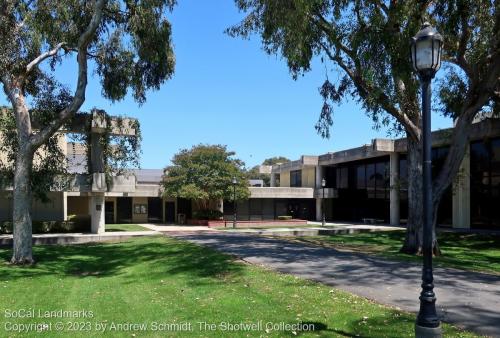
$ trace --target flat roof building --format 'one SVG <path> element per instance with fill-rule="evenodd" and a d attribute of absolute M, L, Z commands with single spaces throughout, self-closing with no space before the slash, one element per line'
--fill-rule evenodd
<path fill-rule="evenodd" d="M 248 221 L 276 220 L 280 215 L 309 220 L 321 220 L 323 204 L 327 221 L 361 222 L 368 219 L 395 225 L 404 224 L 408 216 L 408 184 L 406 154 L 406 138 L 396 139 L 377 139 L 360 147 L 314 156 L 303 156 L 298 160 L 261 169 L 271 175 L 271 187 L 263 187 L 263 181 L 252 182 L 250 199 L 237 202 L 238 219 Z M 65 220 L 69 217 L 88 218 L 93 233 L 103 232 L 106 223 L 173 223 L 191 218 L 195 206 L 189 200 L 164 198 L 161 191 L 162 169 L 147 169 L 133 170 L 125 174 L 106 179 L 95 164 L 102 160 L 94 150 L 87 162 L 86 151 L 80 144 L 67 143 L 66 147 L 69 169 L 74 175 L 70 188 L 65 191 L 50 191 L 50 203 L 33 202 L 33 220 Z M 439 209 L 438 223 L 456 228 L 492 228 L 500 230 L 500 119 L 487 118 L 473 125 L 469 148 L 461 165 L 460 174 L 444 196 Z M 448 150 L 450 129 L 433 132 L 433 163 L 435 172 L 442 166 Z M 0 221 L 12 219 L 12 205 L 10 190 L 0 191 Z M 232 220 L 234 205 L 231 201 L 217 201 L 215 207 L 223 211 L 225 219 Z M 92 133 L 98 133 L 102 131 L 97 122 Z M 324 178 L 327 184 L 323 190 L 321 182 Z"/>

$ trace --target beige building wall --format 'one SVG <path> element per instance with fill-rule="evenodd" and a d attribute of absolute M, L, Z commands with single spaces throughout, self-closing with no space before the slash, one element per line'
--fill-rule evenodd
<path fill-rule="evenodd" d="M 89 198 L 86 196 L 68 196 L 67 199 L 67 214 L 70 215 L 89 215 Z"/>
<path fill-rule="evenodd" d="M 139 204 L 142 205 L 148 205 L 148 198 L 146 197 L 134 197 L 132 203 L 132 222 L 137 223 L 147 223 L 148 221 L 148 213 L 144 214 L 136 214 L 135 211 L 135 206 Z"/>
<path fill-rule="evenodd" d="M 32 205 L 32 221 L 60 221 L 64 220 L 64 192 L 49 192 L 46 196 L 50 199 L 48 202 L 44 203 L 38 200 L 34 199 Z M 0 192 L 0 220 L 12 220 L 12 201 L 11 192 L 2 191 L 4 192 Z"/>
<path fill-rule="evenodd" d="M 316 170 L 315 167 L 304 167 L 302 170 L 302 187 L 316 188 L 315 187 Z"/>
<path fill-rule="evenodd" d="M 290 172 L 288 171 L 286 172 L 281 172 L 280 177 L 280 187 L 290 187 Z"/>

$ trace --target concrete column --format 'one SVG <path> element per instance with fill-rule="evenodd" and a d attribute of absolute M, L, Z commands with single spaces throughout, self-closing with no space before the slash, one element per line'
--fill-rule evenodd
<path fill-rule="evenodd" d="M 390 225 L 395 226 L 400 226 L 400 206 L 399 173 L 399 154 L 395 152 L 390 154 Z"/>
<path fill-rule="evenodd" d="M 91 232 L 95 234 L 105 233 L 105 200 L 104 193 L 93 193 L 89 200 L 89 211 L 91 218 Z"/>
<path fill-rule="evenodd" d="M 276 173 L 271 173 L 270 182 L 270 186 L 272 187 L 276 187 Z"/>
<path fill-rule="evenodd" d="M 62 200 L 63 212 L 63 220 L 66 221 L 67 221 L 67 192 L 63 192 Z"/>
<path fill-rule="evenodd" d="M 91 168 L 89 168 L 92 173 L 104 173 L 104 156 L 102 147 L 100 143 L 100 134 L 93 132 L 90 134 L 91 144 L 91 148 L 90 155 L 91 159 L 90 164 Z"/>
<path fill-rule="evenodd" d="M 316 166 L 315 185 L 316 189 L 321 189 L 322 187 L 322 179 L 324 178 L 324 174 L 323 167 L 319 165 Z"/>
<path fill-rule="evenodd" d="M 453 195 L 452 199 L 453 215 L 453 228 L 468 229 L 470 228 L 470 153 L 468 148 L 462 162 L 458 173 L 453 183 Z"/>
<path fill-rule="evenodd" d="M 316 198 L 316 221 L 322 222 L 322 198 Z"/>

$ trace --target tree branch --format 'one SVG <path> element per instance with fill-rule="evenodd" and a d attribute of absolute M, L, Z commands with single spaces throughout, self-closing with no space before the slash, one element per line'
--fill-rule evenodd
<path fill-rule="evenodd" d="M 397 121 L 403 125 L 408 133 L 416 140 L 420 140 L 420 130 L 411 120 L 406 114 L 389 103 L 389 99 L 385 93 L 377 87 L 367 83 L 362 77 L 358 69 L 353 70 L 348 67 L 339 55 L 334 55 L 326 45 L 322 42 L 319 43 L 329 58 L 340 66 L 346 73 L 353 82 L 358 90 L 360 96 L 365 100 L 369 94 L 375 92 L 380 93 L 377 98 L 377 102 L 386 112 L 394 117 Z"/>
<path fill-rule="evenodd" d="M 62 126 L 64 122 L 78 111 L 85 100 L 85 94 L 87 83 L 87 49 L 102 19 L 103 11 L 106 0 L 97 0 L 92 18 L 89 24 L 78 40 L 78 53 L 77 57 L 78 67 L 78 74 L 77 87 L 72 102 L 58 114 L 58 118 L 53 120 L 43 129 L 38 133 L 31 137 L 31 143 L 35 148 L 41 145 Z"/>
<path fill-rule="evenodd" d="M 25 73 L 29 74 L 33 68 L 37 66 L 46 59 L 53 56 L 57 55 L 58 51 L 65 45 L 65 42 L 62 42 L 58 44 L 54 48 L 46 52 L 41 54 L 33 60 L 27 65 Z"/>

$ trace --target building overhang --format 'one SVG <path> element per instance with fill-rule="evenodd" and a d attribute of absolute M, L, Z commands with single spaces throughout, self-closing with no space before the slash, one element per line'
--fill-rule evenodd
<path fill-rule="evenodd" d="M 251 194 L 251 198 L 299 198 L 301 199 L 314 198 L 315 195 L 314 188 L 301 188 L 279 187 L 250 187 L 249 189 Z"/>

